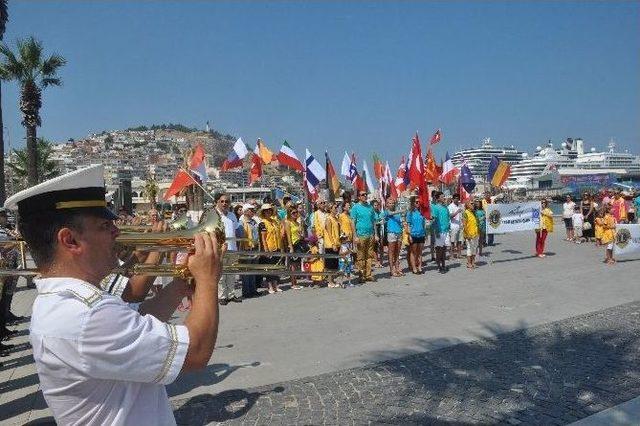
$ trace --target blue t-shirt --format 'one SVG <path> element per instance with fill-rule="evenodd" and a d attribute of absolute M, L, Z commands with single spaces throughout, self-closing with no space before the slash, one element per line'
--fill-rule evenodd
<path fill-rule="evenodd" d="M 486 221 L 485 219 L 486 215 L 484 210 L 482 209 L 479 209 L 475 210 L 475 215 L 478 222 L 479 229 L 484 232 L 486 229 Z"/>
<path fill-rule="evenodd" d="M 401 234 L 403 229 L 402 224 L 402 218 L 400 214 L 390 214 L 387 212 L 385 212 L 385 218 L 387 225 L 387 232 L 397 234 Z"/>
<path fill-rule="evenodd" d="M 350 214 L 354 222 L 356 236 L 361 237 L 368 237 L 373 236 L 374 232 L 375 211 L 370 204 L 357 203 L 352 208 Z"/>
<path fill-rule="evenodd" d="M 425 218 L 418 209 L 408 211 L 406 215 L 406 219 L 409 226 L 410 235 L 413 237 L 425 237 Z"/>
<path fill-rule="evenodd" d="M 432 217 L 435 223 L 434 228 L 435 232 L 440 234 L 450 232 L 450 217 L 448 209 L 444 206 L 436 203 L 432 205 Z"/>
<path fill-rule="evenodd" d="M 636 218 L 639 217 L 640 217 L 640 196 L 639 196 L 634 199 L 634 203 L 636 212 Z"/>

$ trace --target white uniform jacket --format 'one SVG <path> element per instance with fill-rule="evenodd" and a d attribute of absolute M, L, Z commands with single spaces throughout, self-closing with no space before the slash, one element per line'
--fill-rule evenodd
<path fill-rule="evenodd" d="M 30 337 L 42 392 L 58 424 L 107 425 L 157 425 L 176 424 L 164 385 L 174 381 L 182 368 L 189 344 L 188 329 L 184 326 L 167 324 L 150 315 L 141 316 L 118 297 L 109 294 L 83 280 L 68 278 L 35 279 L 38 295 L 34 302 L 30 330 Z"/>

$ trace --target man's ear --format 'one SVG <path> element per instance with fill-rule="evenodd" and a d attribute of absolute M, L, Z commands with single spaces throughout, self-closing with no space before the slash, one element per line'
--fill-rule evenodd
<path fill-rule="evenodd" d="M 78 235 L 76 231 L 66 227 L 59 230 L 57 234 L 57 242 L 60 248 L 66 251 L 70 252 L 74 254 L 78 254 L 81 249 L 80 247 L 80 243 L 77 238 Z"/>

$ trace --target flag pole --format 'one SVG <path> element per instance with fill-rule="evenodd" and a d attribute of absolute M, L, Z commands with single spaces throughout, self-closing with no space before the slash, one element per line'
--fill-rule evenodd
<path fill-rule="evenodd" d="M 187 174 L 190 178 L 199 188 L 203 190 L 204 194 L 208 196 L 214 203 L 216 202 L 215 198 L 193 177 L 190 173 L 181 167 L 180 166 L 180 170 L 181 170 Z"/>

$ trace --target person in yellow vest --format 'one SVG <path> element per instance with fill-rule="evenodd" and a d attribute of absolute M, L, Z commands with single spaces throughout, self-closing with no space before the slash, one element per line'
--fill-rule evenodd
<path fill-rule="evenodd" d="M 350 216 L 351 204 L 350 202 L 345 202 L 342 207 L 342 212 L 338 215 L 338 219 L 340 228 L 340 232 L 344 234 L 348 242 L 353 243 L 353 237 L 354 233 L 353 224 L 352 220 Z"/>
<path fill-rule="evenodd" d="M 261 205 L 261 221 L 258 228 L 260 236 L 261 250 L 267 252 L 271 252 L 275 255 L 269 256 L 265 256 L 261 259 L 261 263 L 267 265 L 273 265 L 278 263 L 280 259 L 275 253 L 282 252 L 282 227 L 275 214 L 273 206 L 268 203 Z M 279 277 L 266 275 L 265 279 L 268 285 L 268 292 L 272 294 L 283 290 L 279 288 Z"/>
<path fill-rule="evenodd" d="M 298 209 L 294 206 L 290 206 L 287 212 L 287 216 L 283 224 L 284 225 L 285 239 L 289 253 L 294 253 L 306 252 L 308 251 L 303 237 L 303 232 L 301 224 L 299 220 L 299 214 Z M 302 287 L 298 285 L 295 275 L 291 275 L 291 289 L 301 289 Z M 290 267 L 292 271 L 297 271 L 296 262 L 297 258 L 291 261 Z"/>
<path fill-rule="evenodd" d="M 327 204 L 325 200 L 321 199 L 316 202 L 317 210 L 314 212 L 313 217 L 312 229 L 313 233 L 318 239 L 318 248 L 320 253 L 323 254 L 324 252 L 324 232 L 327 213 Z"/>
<path fill-rule="evenodd" d="M 601 240 L 602 244 L 606 246 L 605 255 L 605 264 L 611 265 L 615 263 L 613 256 L 613 247 L 615 240 L 615 235 L 616 221 L 615 217 L 611 213 L 611 205 L 606 204 L 603 206 L 604 214 L 602 222 L 602 227 Z"/>
<path fill-rule="evenodd" d="M 602 208 L 597 211 L 595 221 L 595 231 L 596 246 L 601 246 L 602 244 L 602 235 L 604 220 L 604 208 Z"/>
<path fill-rule="evenodd" d="M 328 211 L 325 222 L 324 236 L 325 254 L 338 255 L 340 247 L 340 230 L 336 202 L 328 205 Z M 325 268 L 330 270 L 337 271 L 338 269 L 338 258 L 329 258 L 325 260 Z M 341 286 L 335 282 L 335 276 L 331 275 L 328 278 L 328 288 L 336 288 Z"/>
<path fill-rule="evenodd" d="M 317 272 L 324 272 L 324 259 L 321 257 L 309 257 L 308 260 L 309 268 L 309 272 L 316 273 L 311 276 L 311 279 L 313 283 L 312 286 L 322 286 L 324 282 L 324 276 L 321 274 L 317 274 Z M 311 235 L 308 240 L 309 248 L 309 253 L 315 255 L 319 254 L 318 239 L 315 235 Z"/>
<path fill-rule="evenodd" d="M 541 258 L 545 257 L 544 251 L 546 239 L 548 234 L 553 232 L 553 214 L 552 210 L 548 206 L 548 200 L 542 200 L 541 203 L 540 224 L 540 228 L 536 230 L 536 255 Z"/>
<path fill-rule="evenodd" d="M 462 219 L 463 223 L 463 234 L 466 244 L 467 268 L 475 268 L 476 266 L 475 261 L 478 248 L 479 236 L 480 235 L 478 222 L 475 214 L 473 201 L 470 199 L 465 202 L 465 208 Z"/>

